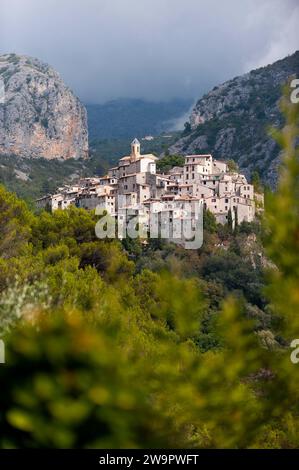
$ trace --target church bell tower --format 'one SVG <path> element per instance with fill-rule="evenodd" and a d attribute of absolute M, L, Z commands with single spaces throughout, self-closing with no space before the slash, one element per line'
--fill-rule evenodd
<path fill-rule="evenodd" d="M 131 145 L 131 157 L 134 159 L 138 158 L 140 155 L 140 143 L 136 137 L 132 142 Z"/>

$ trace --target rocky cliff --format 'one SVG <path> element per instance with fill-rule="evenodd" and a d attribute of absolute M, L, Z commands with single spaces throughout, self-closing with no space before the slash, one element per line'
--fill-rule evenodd
<path fill-rule="evenodd" d="M 84 158 L 88 156 L 88 138 L 86 110 L 79 100 L 65 84 L 57 72 L 48 65 L 34 58 L 12 54 L 0 56 L 0 78 L 4 84 L 5 96 L 0 102 L 0 155 L 7 155 L 11 154 L 23 157 L 42 157 L 49 159 L 60 158 L 64 159 L 75 158 Z"/>
<path fill-rule="evenodd" d="M 238 162 L 241 169 L 248 175 L 254 170 L 258 170 L 265 181 L 275 187 L 280 150 L 274 141 L 269 137 L 268 130 L 269 126 L 281 126 L 283 122 L 278 103 L 282 93 L 282 87 L 293 76 L 299 77 L 299 51 L 273 64 L 256 70 L 228 81 L 216 87 L 197 102 L 190 117 L 191 130 L 185 132 L 179 140 L 170 149 L 170 153 L 212 153 L 215 158 L 232 159 Z"/>

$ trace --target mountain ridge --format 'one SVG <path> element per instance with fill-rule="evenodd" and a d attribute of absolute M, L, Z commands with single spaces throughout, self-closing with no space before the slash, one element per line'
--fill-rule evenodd
<path fill-rule="evenodd" d="M 91 140 L 112 138 L 131 139 L 136 136 L 141 138 L 147 135 L 158 135 L 172 127 L 171 124 L 191 107 L 192 101 L 185 99 L 174 99 L 170 101 L 162 102 L 156 102 L 140 99 L 118 98 L 102 104 L 86 104 L 88 116 L 89 135 Z"/>
<path fill-rule="evenodd" d="M 0 55 L 0 77 L 4 84 L 5 96 L 0 108 L 0 155 L 12 154 L 23 157 L 42 157 L 48 159 L 85 158 L 88 154 L 88 141 L 87 118 L 85 107 L 64 82 L 57 71 L 47 64 L 35 58 L 29 56 L 13 54 Z"/>
<path fill-rule="evenodd" d="M 238 164 L 248 177 L 253 171 L 258 171 L 264 181 L 275 187 L 277 176 L 277 170 L 280 160 L 280 149 L 269 135 L 268 130 L 270 126 L 281 127 L 283 123 L 283 117 L 279 109 L 279 101 L 282 95 L 282 88 L 292 76 L 299 76 L 299 50 L 295 53 L 271 64 L 251 71 L 243 75 L 238 76 L 215 87 L 196 102 L 189 119 L 190 125 L 176 143 L 169 148 L 170 153 L 179 153 L 185 155 L 189 153 L 212 153 L 217 159 L 234 159 Z"/>

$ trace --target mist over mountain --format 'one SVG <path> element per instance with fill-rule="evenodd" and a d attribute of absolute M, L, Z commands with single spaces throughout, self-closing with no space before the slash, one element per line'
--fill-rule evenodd
<path fill-rule="evenodd" d="M 0 155 L 6 155 L 11 154 L 26 158 L 41 157 L 48 159 L 54 159 L 83 158 L 88 156 L 88 139 L 86 110 L 80 101 L 66 85 L 57 71 L 47 64 L 33 57 L 13 54 L 0 55 L 0 78 L 4 85 L 5 94 L 3 102 L 0 106 Z"/>
<path fill-rule="evenodd" d="M 98 139 L 117 138 L 126 138 L 130 139 L 136 136 L 140 138 L 149 134 L 156 135 L 173 128 L 181 116 L 190 108 L 192 101 L 188 99 L 175 99 L 170 101 L 158 102 L 154 102 L 137 99 L 118 99 L 102 104 L 90 104 L 86 105 L 88 116 L 88 123 L 90 140 Z"/>

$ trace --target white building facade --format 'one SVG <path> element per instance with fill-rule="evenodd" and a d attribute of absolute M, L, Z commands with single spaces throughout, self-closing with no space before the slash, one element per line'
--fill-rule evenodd
<path fill-rule="evenodd" d="M 78 185 L 73 187 L 67 186 L 59 189 L 56 194 L 46 196 L 36 201 L 39 208 L 47 207 L 51 210 L 64 209 L 72 205 L 89 210 L 101 210 L 114 217 L 128 209 L 135 210 L 143 218 L 151 211 L 169 212 L 177 215 L 182 219 L 182 210 L 187 202 L 197 206 L 201 205 L 214 214 L 217 222 L 221 224 L 226 224 L 231 213 L 233 223 L 250 222 L 254 220 L 255 214 L 255 195 L 253 185 L 249 184 L 244 175 L 229 171 L 226 161 L 215 160 L 210 154 L 204 155 L 186 155 L 183 167 L 175 167 L 166 174 L 159 174 L 156 170 L 157 157 L 152 154 L 141 154 L 139 141 L 135 138 L 131 144 L 131 153 L 119 160 L 118 165 L 108 170 L 108 174 L 103 177 L 86 178 L 79 181 Z"/>

